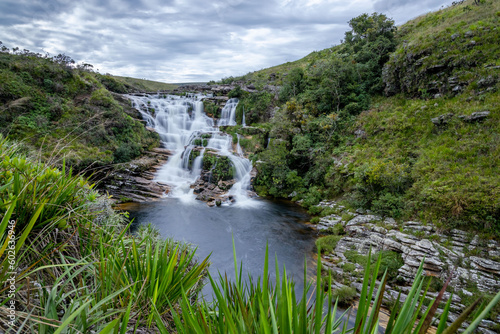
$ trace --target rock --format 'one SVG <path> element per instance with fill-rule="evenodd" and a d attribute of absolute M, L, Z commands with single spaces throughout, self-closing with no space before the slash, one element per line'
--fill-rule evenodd
<path fill-rule="evenodd" d="M 457 116 L 461 119 L 466 122 L 477 122 L 482 121 L 489 117 L 490 113 L 490 111 L 483 111 L 479 112 L 475 112 L 468 116 L 463 115 Z"/>
<path fill-rule="evenodd" d="M 480 240 L 478 236 L 471 237 L 467 232 L 457 229 L 451 230 L 448 236 L 437 234 L 442 243 L 451 244 L 451 249 L 439 244 L 435 239 L 417 238 L 410 233 L 414 231 L 429 233 L 435 233 L 436 227 L 431 224 L 425 225 L 417 221 L 407 221 L 402 224 L 405 232 L 395 229 L 386 230 L 386 225 L 381 226 L 375 223 L 380 217 L 367 214 L 360 214 L 348 221 L 346 228 L 349 234 L 339 240 L 333 252 L 322 256 L 323 267 L 331 269 L 341 284 L 347 280 L 351 280 L 351 286 L 360 291 L 362 285 L 356 282 L 356 272 L 362 270 L 357 264 L 354 272 L 341 269 L 344 264 L 350 263 L 343 252 L 355 250 L 360 254 L 366 255 L 371 248 L 372 253 L 382 250 L 390 250 L 400 253 L 404 262 L 403 266 L 398 269 L 398 282 L 405 282 L 401 285 L 394 286 L 395 282 L 388 283 L 383 303 L 392 303 L 397 297 L 401 289 L 401 300 L 404 301 L 410 288 L 404 284 L 411 284 L 423 259 L 424 274 L 438 277 L 444 282 L 449 276 L 449 270 L 456 268 L 449 284 L 457 290 L 462 290 L 464 295 L 471 296 L 472 292 L 462 289 L 473 282 L 480 291 L 497 292 L 500 288 L 500 262 L 478 256 L 470 256 L 463 253 L 464 246 L 482 247 L 485 255 L 488 250 L 494 252 L 498 250 L 499 246 L 498 242 L 492 240 L 486 241 Z M 454 294 L 451 305 L 451 321 L 465 308 L 459 296 Z M 500 316 L 497 322 L 483 322 L 480 327 L 482 332 L 489 330 L 500 323 Z M 333 224 L 341 221 L 341 217 L 336 214 L 323 218 L 325 224 Z M 326 207 L 336 207 L 335 202 L 323 201 L 319 206 Z M 437 296 L 437 292 L 429 292 L 427 299 L 433 299 Z M 395 221 L 385 219 L 383 224 L 391 223 L 397 226 Z M 450 294 L 446 292 L 444 301 L 450 298 Z M 457 262 L 462 265 L 457 268 Z"/>
<path fill-rule="evenodd" d="M 360 129 L 356 130 L 354 133 L 356 136 L 356 138 L 366 138 L 366 132 Z"/>
<path fill-rule="evenodd" d="M 451 35 L 451 39 L 454 41 L 456 38 L 460 37 L 460 34 L 458 33 L 454 33 L 456 34 Z"/>
<path fill-rule="evenodd" d="M 453 113 L 447 113 L 431 119 L 431 121 L 434 125 L 438 126 L 442 126 L 448 124 L 448 123 L 454 115 Z"/>
<path fill-rule="evenodd" d="M 357 225 L 362 224 L 368 223 L 374 221 L 380 221 L 383 219 L 379 216 L 373 215 L 361 215 L 353 218 L 347 222 L 347 226 Z"/>
<path fill-rule="evenodd" d="M 334 214 L 321 218 L 317 225 L 317 228 L 320 230 L 328 229 L 329 228 L 334 227 L 334 226 L 342 221 L 342 219 L 341 217 Z"/>
<path fill-rule="evenodd" d="M 475 34 L 473 32 L 469 30 L 470 31 L 468 31 L 464 33 L 464 37 L 471 37 Z"/>
<path fill-rule="evenodd" d="M 471 266 L 476 269 L 500 275 L 500 263 L 489 259 L 486 259 L 475 256 L 471 256 L 470 258 L 471 262 Z"/>
<path fill-rule="evenodd" d="M 456 94 L 460 93 L 462 90 L 462 86 L 458 85 L 457 85 L 452 88 L 452 92 Z"/>

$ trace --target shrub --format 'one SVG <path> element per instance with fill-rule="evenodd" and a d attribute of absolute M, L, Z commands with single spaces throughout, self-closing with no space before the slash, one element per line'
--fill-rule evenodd
<path fill-rule="evenodd" d="M 114 163 L 121 163 L 129 161 L 137 157 L 141 154 L 141 150 L 139 145 L 135 143 L 122 143 L 114 153 Z"/>
<path fill-rule="evenodd" d="M 343 287 L 336 289 L 333 290 L 332 294 L 334 298 L 334 299 L 338 299 L 338 302 L 339 306 L 347 307 L 353 304 L 357 295 L 356 289 L 347 286 L 343 286 Z"/>
<path fill-rule="evenodd" d="M 327 254 L 332 252 L 335 248 L 338 242 L 342 237 L 341 236 L 333 235 L 328 235 L 330 236 L 321 237 L 317 240 L 316 241 L 316 246 L 320 251 L 321 253 L 325 253 Z"/>
<path fill-rule="evenodd" d="M 331 227 L 326 231 L 329 233 L 335 235 L 343 235 L 346 233 L 343 225 L 344 224 L 338 223 Z"/>

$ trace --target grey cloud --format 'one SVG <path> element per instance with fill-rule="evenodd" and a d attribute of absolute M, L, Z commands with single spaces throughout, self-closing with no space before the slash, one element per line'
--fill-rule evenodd
<path fill-rule="evenodd" d="M 374 3 L 374 9 L 380 12 L 384 12 L 388 10 L 392 10 L 397 9 L 401 7 L 408 6 L 413 6 L 417 5 L 421 8 L 433 8 L 437 6 L 441 5 L 445 2 L 442 0 L 424 0 L 416 2 L 411 0 L 379 0 Z"/>
<path fill-rule="evenodd" d="M 0 40 L 10 47 L 18 46 L 37 52 L 41 50 L 70 55 L 76 60 L 91 63 L 102 72 L 173 82 L 218 80 L 222 77 L 238 75 L 298 59 L 315 50 L 320 50 L 339 43 L 348 27 L 346 21 L 363 13 L 388 7 L 400 18 L 415 14 L 414 4 L 404 0 L 362 0 L 363 7 L 356 7 L 347 2 L 338 1 L 336 5 L 326 1 L 308 5 L 306 0 L 279 1 L 267 0 L 244 1 L 240 0 L 220 0 L 208 2 L 199 0 L 110 0 L 106 1 L 92 0 L 83 1 L 63 0 L 52 1 L 30 0 L 3 0 L 0 5 Z M 422 14 L 427 7 L 435 4 L 437 0 L 424 0 L 425 6 L 417 10 Z"/>

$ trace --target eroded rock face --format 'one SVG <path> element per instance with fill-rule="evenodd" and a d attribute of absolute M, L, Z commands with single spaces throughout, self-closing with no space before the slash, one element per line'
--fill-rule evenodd
<path fill-rule="evenodd" d="M 109 194 L 113 196 L 112 199 L 116 202 L 145 202 L 159 199 L 165 196 L 170 190 L 169 186 L 160 182 L 154 181 L 154 177 L 157 170 L 165 163 L 172 152 L 168 150 L 160 148 L 155 148 L 140 158 L 127 163 L 116 166 L 113 170 L 107 171 L 105 175 L 99 175 L 98 186 Z"/>
<path fill-rule="evenodd" d="M 382 251 L 392 251 L 400 254 L 403 260 L 403 264 L 397 271 L 397 280 L 388 285 L 384 301 L 388 304 L 393 303 L 400 293 L 403 301 L 422 261 L 425 275 L 438 277 L 443 283 L 452 274 L 450 286 L 466 295 L 473 295 L 468 290 L 470 286 L 475 286 L 479 291 L 493 293 L 497 293 L 500 289 L 500 263 L 494 259 L 488 258 L 489 254 L 497 254 L 500 244 L 492 240 L 482 240 L 476 236 L 461 230 L 455 229 L 445 233 L 439 233 L 435 226 L 413 221 L 397 224 L 394 219 L 381 217 L 370 214 L 361 214 L 357 212 L 345 212 L 342 207 L 335 203 L 323 201 L 320 206 L 338 209 L 337 213 L 321 218 L 317 225 L 318 231 L 325 231 L 339 224 L 343 226 L 346 234 L 338 242 L 335 248 L 331 253 L 322 255 L 322 264 L 325 270 L 331 270 L 334 277 L 342 279 L 332 287 L 351 281 L 351 286 L 360 290 L 361 285 L 355 271 L 349 272 L 343 269 L 347 265 L 352 266 L 345 254 L 355 251 L 361 255 L 367 255 L 371 248 L 372 253 Z M 465 307 L 458 296 L 454 295 L 451 308 L 451 320 L 459 315 Z M 484 333 L 500 324 L 500 318 L 492 324 L 483 320 L 479 331 Z"/>

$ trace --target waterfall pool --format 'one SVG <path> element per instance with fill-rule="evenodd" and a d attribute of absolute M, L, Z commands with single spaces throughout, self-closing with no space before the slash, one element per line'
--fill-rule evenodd
<path fill-rule="evenodd" d="M 298 291 L 302 290 L 304 278 L 304 260 L 307 260 L 308 276 L 312 277 L 316 266 L 314 252 L 315 231 L 304 223 L 310 218 L 303 209 L 289 202 L 252 199 L 259 204 L 258 208 L 244 208 L 236 206 L 207 207 L 203 202 L 186 203 L 176 198 L 167 198 L 161 201 L 131 205 L 126 208 L 138 224 L 151 224 L 157 228 L 164 237 L 189 243 L 197 248 L 197 258 L 202 259 L 210 255 L 210 271 L 213 277 L 217 277 L 219 272 L 226 273 L 231 280 L 235 278 L 232 242 L 234 238 L 238 265 L 243 264 L 244 279 L 251 275 L 255 281 L 263 272 L 266 244 L 269 248 L 269 262 L 271 283 L 275 278 L 275 254 L 281 271 L 285 265 L 288 276 L 294 277 Z M 206 299 L 211 299 L 211 290 L 209 286 L 205 286 L 203 293 Z"/>

